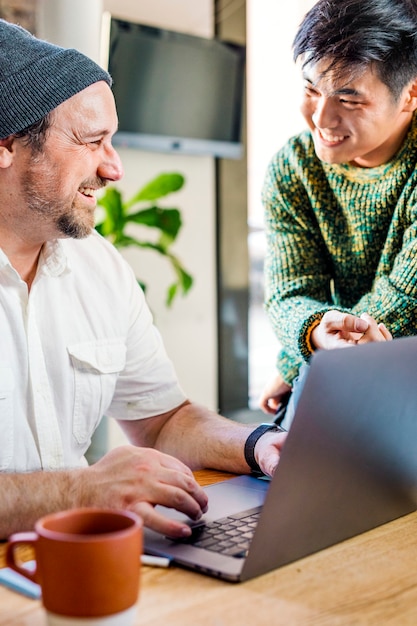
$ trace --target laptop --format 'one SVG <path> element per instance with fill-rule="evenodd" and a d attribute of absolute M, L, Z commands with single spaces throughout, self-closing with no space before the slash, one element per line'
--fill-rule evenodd
<path fill-rule="evenodd" d="M 276 472 L 270 481 L 244 475 L 206 487 L 210 507 L 204 519 L 205 527 L 198 523 L 192 541 L 175 541 L 147 529 L 145 533 L 145 552 L 167 557 L 175 564 L 229 581 L 238 582 L 253 578 L 404 515 L 417 509 L 417 336 L 395 340 L 315 353 Z M 239 522 L 247 516 L 249 520 L 239 548 L 230 547 L 230 538 L 240 533 Z M 184 519 L 178 512 L 158 506 L 166 515 Z M 210 531 L 217 526 L 219 530 L 210 544 Z M 224 547 L 223 554 L 217 551 L 220 543 Z"/>

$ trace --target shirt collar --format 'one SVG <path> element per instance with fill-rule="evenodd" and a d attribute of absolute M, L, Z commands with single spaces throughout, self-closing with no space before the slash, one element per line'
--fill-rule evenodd
<path fill-rule="evenodd" d="M 56 277 L 63 274 L 66 270 L 70 271 L 70 264 L 66 253 L 62 241 L 58 239 L 44 243 L 41 252 L 38 265 L 38 272 L 41 272 L 52 277 Z M 8 257 L 0 247 L 0 271 L 9 266 L 12 267 Z"/>
<path fill-rule="evenodd" d="M 45 242 L 42 248 L 38 266 L 38 270 L 47 275 L 52 277 L 56 277 L 64 273 L 65 271 L 70 269 L 68 258 L 65 252 L 63 244 L 61 240 L 57 239 L 52 241 Z"/>

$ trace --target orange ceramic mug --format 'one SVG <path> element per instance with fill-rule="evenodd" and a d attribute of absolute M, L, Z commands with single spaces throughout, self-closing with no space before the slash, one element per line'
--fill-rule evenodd
<path fill-rule="evenodd" d="M 142 549 L 142 522 L 134 513 L 116 510 L 93 508 L 79 508 L 48 515 L 36 521 L 35 532 L 16 533 L 9 538 L 6 550 L 7 565 L 40 585 L 42 590 L 42 601 L 47 613 L 50 626 L 65 626 L 85 624 L 92 626 L 105 625 L 130 626 L 134 623 L 139 592 L 140 557 Z M 33 546 L 36 563 L 35 570 L 28 570 L 16 557 L 16 547 L 23 544 Z"/>

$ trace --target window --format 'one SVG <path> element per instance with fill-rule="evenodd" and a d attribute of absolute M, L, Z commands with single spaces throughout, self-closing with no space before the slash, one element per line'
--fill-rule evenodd
<path fill-rule="evenodd" d="M 249 336 L 249 385 L 250 407 L 256 409 L 260 392 L 267 381 L 275 374 L 275 361 L 278 345 L 263 309 L 263 261 L 265 254 L 265 243 L 263 221 L 263 211 L 260 199 L 263 180 L 268 163 L 273 154 L 282 146 L 289 137 L 303 129 L 304 125 L 301 115 L 298 111 L 298 93 L 301 86 L 301 80 L 292 60 L 292 40 L 303 15 L 315 3 L 311 0 L 300 0 L 290 3 L 283 3 L 276 0 L 247 0 L 247 61 L 248 83 L 248 205 L 250 277 Z"/>

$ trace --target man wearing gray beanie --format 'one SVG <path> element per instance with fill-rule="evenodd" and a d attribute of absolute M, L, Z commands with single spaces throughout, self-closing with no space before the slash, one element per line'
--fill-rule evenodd
<path fill-rule="evenodd" d="M 35 38 L 21 27 L 0 20 L 0 108 L 1 112 L 0 123 L 0 137 L 3 138 L 23 130 L 39 120 L 62 103 L 92 84 L 102 80 L 111 86 L 111 79 L 108 73 L 87 57 L 75 50 L 61 48 Z"/>
<path fill-rule="evenodd" d="M 285 436 L 274 425 L 262 436 L 253 436 L 254 427 L 233 422 L 189 401 L 180 387 L 133 271 L 112 245 L 94 231 L 95 191 L 122 177 L 122 164 L 110 141 L 118 126 L 110 76 L 91 60 L 75 50 L 67 50 L 37 39 L 22 28 L 0 20 L 0 331 L 2 347 L 0 363 L 0 538 L 32 526 L 36 519 L 49 512 L 79 506 L 125 507 L 141 515 L 146 525 L 167 535 L 186 536 L 191 532 L 187 524 L 165 518 L 153 508 L 158 503 L 173 507 L 197 520 L 207 508 L 207 496 L 197 484 L 190 469 L 207 467 L 247 474 L 257 463 L 266 474 L 273 474 Z M 83 456 L 103 415 L 116 419 L 133 445 L 115 448 L 89 468 Z"/>

